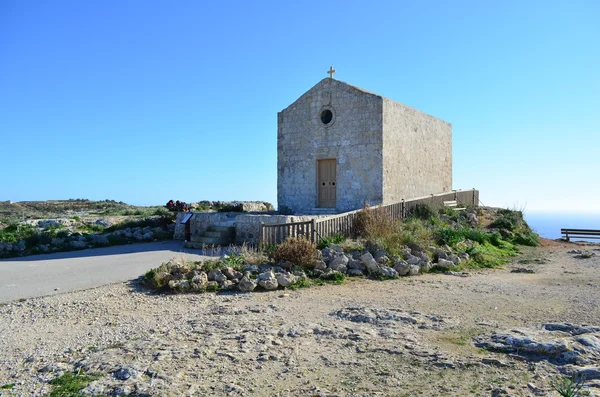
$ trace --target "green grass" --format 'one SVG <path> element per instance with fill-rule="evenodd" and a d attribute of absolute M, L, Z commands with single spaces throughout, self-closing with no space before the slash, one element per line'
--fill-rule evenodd
<path fill-rule="evenodd" d="M 1 386 L 0 385 L 0 389 L 9 390 L 11 390 L 13 387 L 14 389 L 15 383 L 8 383 L 10 384 L 5 384 Z"/>
<path fill-rule="evenodd" d="M 95 376 L 85 375 L 73 373 L 65 373 L 65 374 L 50 381 L 50 383 L 53 387 L 49 397 L 83 397 L 83 395 L 78 393 L 81 390 L 87 386 L 91 382 L 99 378 Z"/>
<path fill-rule="evenodd" d="M 317 248 L 321 250 L 329 247 L 333 244 L 342 244 L 345 240 L 345 236 L 341 235 L 336 235 L 332 236 L 326 237 L 319 239 L 317 246 Z"/>

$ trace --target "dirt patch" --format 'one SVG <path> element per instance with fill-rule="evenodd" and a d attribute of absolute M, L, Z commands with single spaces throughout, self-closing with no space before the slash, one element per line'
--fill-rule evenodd
<path fill-rule="evenodd" d="M 522 248 L 522 255 L 502 269 L 473 271 L 469 278 L 438 274 L 384 281 L 357 279 L 338 286 L 330 285 L 306 289 L 246 294 L 152 295 L 135 284 L 117 284 L 90 290 L 8 304 L 0 307 L 0 384 L 16 383 L 6 395 L 41 395 L 51 389 L 47 381 L 71 370 L 96 374 L 100 377 L 86 388 L 86 394 L 188 395 L 239 396 L 245 395 L 294 396 L 314 395 L 341 396 L 501 396 L 551 395 L 550 382 L 564 375 L 551 360 L 534 360 L 509 352 L 492 352 L 476 346 L 479 342 L 518 329 L 538 336 L 548 323 L 560 323 L 600 325 L 600 254 L 587 259 L 577 259 L 567 252 L 575 247 L 574 243 L 544 243 L 540 248 Z M 534 273 L 510 273 L 523 259 Z M 590 380 L 592 396 L 599 393 Z"/>

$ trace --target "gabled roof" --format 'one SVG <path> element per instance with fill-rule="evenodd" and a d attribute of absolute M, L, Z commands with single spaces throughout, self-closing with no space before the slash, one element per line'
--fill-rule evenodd
<path fill-rule="evenodd" d="M 330 85 L 338 89 L 353 90 L 358 92 L 364 94 L 372 95 L 377 97 L 382 98 L 382 96 L 339 80 L 333 79 L 327 77 L 323 79 L 307 91 L 302 95 L 295 101 L 287 107 L 280 112 L 283 112 L 290 108 L 295 104 L 300 101 L 304 99 L 304 98 L 313 94 L 313 92 Z"/>

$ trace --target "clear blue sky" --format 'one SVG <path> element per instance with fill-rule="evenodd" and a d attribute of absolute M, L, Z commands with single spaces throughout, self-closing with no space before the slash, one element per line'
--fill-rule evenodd
<path fill-rule="evenodd" d="M 432 114 L 453 124 L 454 188 L 479 188 L 485 205 L 509 206 L 531 210 L 600 212 L 600 1 L 570 1 L 273 1 L 50 1 L 4 0 L 0 2 L 0 200 L 36 200 L 78 198 L 113 199 L 141 205 L 163 204 L 171 198 L 189 201 L 238 199 L 276 201 L 276 114 L 324 77 L 331 64 L 337 69 L 336 78 Z"/>

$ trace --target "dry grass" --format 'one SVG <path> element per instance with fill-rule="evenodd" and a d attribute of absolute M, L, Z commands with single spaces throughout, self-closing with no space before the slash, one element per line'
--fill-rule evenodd
<path fill-rule="evenodd" d="M 289 238 L 284 242 L 277 246 L 272 255 L 273 259 L 277 262 L 290 262 L 295 265 L 307 268 L 312 268 L 317 258 L 317 247 L 313 242 L 305 238 Z"/>
<path fill-rule="evenodd" d="M 379 207 L 372 208 L 366 203 L 364 207 L 357 215 L 357 223 L 356 227 L 357 235 L 361 236 L 369 240 L 378 239 L 395 233 L 398 231 L 397 222 L 391 219 L 387 212 L 383 209 Z"/>

